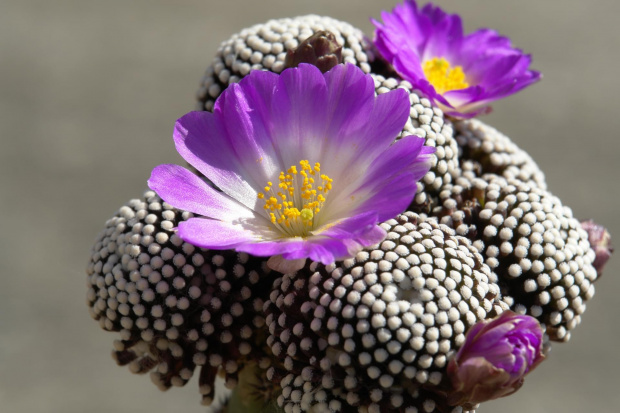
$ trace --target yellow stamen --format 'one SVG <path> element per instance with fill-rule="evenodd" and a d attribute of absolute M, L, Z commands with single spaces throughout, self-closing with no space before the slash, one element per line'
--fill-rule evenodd
<path fill-rule="evenodd" d="M 468 88 L 469 86 L 466 80 L 466 78 L 461 66 L 451 67 L 450 63 L 444 58 L 435 57 L 435 58 L 426 61 L 423 66 L 423 70 L 427 80 L 431 83 L 437 92 L 437 93 L 442 94 L 449 91 Z"/>
<path fill-rule="evenodd" d="M 311 166 L 308 160 L 301 160 L 298 167 L 294 165 L 279 174 L 277 188 L 281 190 L 277 192 L 272 189 L 272 182 L 268 182 L 264 189 L 266 193 L 260 193 L 256 196 L 265 202 L 263 208 L 269 212 L 269 218 L 271 222 L 288 236 L 307 236 L 309 232 L 315 229 L 315 223 L 317 216 L 326 200 L 326 195 L 332 188 L 333 180 L 324 174 L 320 174 L 321 168 L 320 162 Z M 318 176 L 315 181 L 318 185 L 314 186 L 315 180 L 314 176 Z"/>

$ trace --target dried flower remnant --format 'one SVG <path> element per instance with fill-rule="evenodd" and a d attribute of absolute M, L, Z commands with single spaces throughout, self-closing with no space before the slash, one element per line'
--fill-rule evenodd
<path fill-rule="evenodd" d="M 592 264 L 599 276 L 601 275 L 604 267 L 614 250 L 613 246 L 611 244 L 611 236 L 607 229 L 603 226 L 598 224 L 591 220 L 581 222 L 582 227 L 588 234 L 588 238 L 591 247 L 595 253 L 595 258 Z"/>
<path fill-rule="evenodd" d="M 188 170 L 176 165 L 162 165 L 154 169 L 148 184 L 167 202 L 207 218 L 193 218 L 179 224 L 178 233 L 183 240 L 204 248 L 227 249 L 268 257 L 270 267 L 285 274 L 302 268 L 307 258 L 326 264 L 352 256 L 358 251 L 382 240 L 386 233 L 377 224 L 403 211 L 412 200 L 416 190 L 416 183 L 430 168 L 434 148 L 424 146 L 424 139 L 412 136 L 393 142 L 409 117 L 410 105 L 405 92 L 399 90 L 376 97 L 372 78 L 353 65 L 339 65 L 323 75 L 315 66 L 302 64 L 279 75 L 267 72 L 254 71 L 238 84 L 231 85 L 217 100 L 213 113 L 193 112 L 178 120 L 174 135 L 177 151 L 194 167 L 224 192 L 218 192 Z"/>
<path fill-rule="evenodd" d="M 197 100 L 196 110 L 213 110 L 215 100 L 230 84 L 238 82 L 253 70 L 264 70 L 280 73 L 285 69 L 285 59 L 288 52 L 297 48 L 300 44 L 317 32 L 327 31 L 334 35 L 338 44 L 342 46 L 341 57 L 343 63 L 350 63 L 360 67 L 364 73 L 370 73 L 370 61 L 374 59 L 369 42 L 362 31 L 346 22 L 329 17 L 314 15 L 307 15 L 291 18 L 274 19 L 245 29 L 222 42 L 212 63 L 206 70 L 196 96 Z"/>
<path fill-rule="evenodd" d="M 398 74 L 410 82 L 450 116 L 461 118 L 469 118 L 488 110 L 489 103 L 517 92 L 539 80 L 541 76 L 538 72 L 527 70 L 531 62 L 531 57 L 512 47 L 509 39 L 498 35 L 494 30 L 482 29 L 464 36 L 461 18 L 457 15 L 451 15 L 429 3 L 420 10 L 414 0 L 407 0 L 402 4 L 397 5 L 391 13 L 382 12 L 383 23 L 373 20 L 376 27 L 375 42 L 378 51 L 393 67 Z"/>
<path fill-rule="evenodd" d="M 534 369 L 544 358 L 542 353 L 543 333 L 541 326 L 535 318 L 506 311 L 494 320 L 481 321 L 468 331 L 465 342 L 454 357 L 449 362 L 447 372 L 453 387 L 452 391 L 448 396 L 449 404 L 467 407 L 486 401 L 506 396 L 518 390 L 523 383 L 524 376 Z"/>
<path fill-rule="evenodd" d="M 300 63 L 306 63 L 314 65 L 323 73 L 327 72 L 338 64 L 342 63 L 342 46 L 339 45 L 334 34 L 328 31 L 320 31 L 315 33 L 307 39 L 302 42 L 296 49 L 290 50 L 287 53 L 284 64 L 286 68 L 298 67 Z"/>

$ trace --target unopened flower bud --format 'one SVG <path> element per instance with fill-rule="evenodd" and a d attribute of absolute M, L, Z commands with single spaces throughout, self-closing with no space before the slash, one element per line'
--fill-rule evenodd
<path fill-rule="evenodd" d="M 524 376 L 536 367 L 544 358 L 542 353 L 543 333 L 541 326 L 535 318 L 506 311 L 494 320 L 485 320 L 474 325 L 467 334 L 465 342 L 456 355 L 451 360 L 448 367 L 448 372 L 452 385 L 452 390 L 448 397 L 450 405 L 459 405 L 470 408 L 479 403 L 509 395 L 518 390 L 523 383 Z"/>
<path fill-rule="evenodd" d="M 592 248 L 595 252 L 595 259 L 592 265 L 600 276 L 605 265 L 614 250 L 613 246 L 611 244 L 611 236 L 607 229 L 601 225 L 597 224 L 591 220 L 581 222 L 582 227 L 588 234 L 588 240 Z"/>

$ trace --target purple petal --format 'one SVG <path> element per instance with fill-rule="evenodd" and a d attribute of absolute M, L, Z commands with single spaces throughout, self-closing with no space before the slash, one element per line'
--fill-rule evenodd
<path fill-rule="evenodd" d="M 328 105 L 326 113 L 329 118 L 327 133 L 330 138 L 330 144 L 334 146 L 333 150 L 339 150 L 338 144 L 355 136 L 368 124 L 368 119 L 372 111 L 375 98 L 375 92 L 374 83 L 371 77 L 367 76 L 355 66 L 351 64 L 338 65 L 324 75 L 328 90 Z"/>
<path fill-rule="evenodd" d="M 300 249 L 305 240 L 300 237 L 294 237 L 292 238 L 283 238 L 275 240 L 268 240 L 240 245 L 236 250 L 244 252 L 257 256 L 268 256 L 279 255 Z"/>
<path fill-rule="evenodd" d="M 422 10 L 422 15 L 429 20 L 429 30 L 434 34 L 431 36 L 426 35 L 426 41 L 424 45 L 424 49 L 419 53 L 423 60 L 429 59 L 435 57 L 440 57 L 444 56 L 451 59 L 452 43 L 459 41 L 463 35 L 463 29 L 461 20 L 458 15 L 449 15 L 439 8 L 429 3 Z"/>
<path fill-rule="evenodd" d="M 426 76 L 424 73 L 422 66 L 422 58 L 418 53 L 413 51 L 410 47 L 403 46 L 397 55 L 393 58 L 391 62 L 395 70 L 405 79 L 411 82 L 414 88 L 424 87 L 423 88 L 422 92 L 426 93 L 427 89 L 430 92 L 435 93 L 434 87 L 426 81 Z M 423 80 L 426 83 L 419 83 Z"/>
<path fill-rule="evenodd" d="M 275 160 L 276 154 L 272 140 L 271 131 L 271 113 L 272 97 L 279 77 L 273 73 L 264 71 L 253 71 L 240 82 L 236 87 L 228 88 L 216 102 L 214 112 L 226 130 L 227 142 L 242 166 L 247 166 L 248 174 L 257 178 L 257 185 L 264 185 L 267 179 L 279 165 Z M 256 177 L 256 167 L 257 161 L 267 172 Z"/>
<path fill-rule="evenodd" d="M 495 55 L 500 56 L 509 53 L 513 53 L 510 41 L 507 37 L 500 36 L 496 31 L 488 29 L 480 29 L 464 37 L 457 43 L 453 44 L 453 52 L 454 64 L 461 66 L 466 73 L 470 73 L 471 69 L 471 65 L 477 63 L 481 60 Z"/>
<path fill-rule="evenodd" d="M 216 119 L 214 115 L 208 112 L 190 112 L 177 121 L 173 135 L 177 151 L 189 164 L 193 166 L 227 194 L 249 208 L 253 208 L 256 202 L 256 191 L 250 183 L 254 181 L 248 177 L 228 142 L 228 138 L 221 124 Z"/>
<path fill-rule="evenodd" d="M 334 255 L 333 251 L 327 250 L 321 245 L 329 240 L 328 238 L 320 239 L 315 237 L 305 238 L 297 237 L 295 238 L 286 238 L 276 241 L 270 241 L 244 244 L 237 247 L 238 251 L 246 252 L 258 256 L 266 256 L 282 255 L 283 258 L 290 260 L 295 260 L 303 258 L 310 258 L 328 265 L 334 262 Z"/>
<path fill-rule="evenodd" d="M 360 134 L 355 137 L 357 151 L 355 156 L 357 159 L 376 158 L 378 153 L 384 151 L 395 139 L 403 129 L 408 119 L 411 108 L 408 97 L 408 93 L 402 89 L 397 89 L 387 93 L 381 94 L 376 97 L 372 111 L 369 115 L 365 127 Z"/>
<path fill-rule="evenodd" d="M 313 236 L 306 238 L 285 238 L 275 241 L 270 241 L 239 245 L 237 250 L 260 256 L 282 255 L 285 259 L 294 260 L 306 257 L 327 265 L 331 264 L 338 260 L 352 256 L 363 248 L 380 242 L 385 236 L 385 231 L 377 226 L 377 218 L 375 213 L 366 213 L 343 220 L 330 226 L 323 231 L 319 229 Z"/>
<path fill-rule="evenodd" d="M 399 89 L 374 97 L 374 86 L 369 89 L 364 85 L 364 95 L 371 97 L 370 104 L 362 111 L 354 101 L 343 103 L 333 109 L 337 112 L 364 113 L 363 119 L 358 119 L 356 127 L 338 131 L 326 146 L 325 152 L 321 155 L 322 162 L 326 167 L 329 176 L 339 176 L 339 184 L 347 183 L 355 180 L 366 171 L 375 158 L 389 147 L 403 128 L 409 116 L 410 105 L 406 91 Z"/>
<path fill-rule="evenodd" d="M 247 230 L 242 226 L 205 218 L 193 218 L 179 223 L 178 232 L 179 236 L 185 241 L 199 247 L 204 248 L 221 250 L 234 248 L 244 243 L 257 241 L 258 236 L 252 232 Z"/>
<path fill-rule="evenodd" d="M 304 159 L 317 159 L 326 141 L 327 119 L 326 111 L 328 104 L 327 98 L 328 94 L 325 78 L 317 67 L 306 64 L 300 64 L 299 67 L 285 70 L 279 77 L 272 101 L 271 116 L 273 138 L 274 144 L 279 155 L 281 168 L 287 168 Z M 313 145 L 307 145 L 310 140 Z"/>
<path fill-rule="evenodd" d="M 353 195 L 365 199 L 355 211 L 360 212 L 374 209 L 378 213 L 379 222 L 388 219 L 403 211 L 411 202 L 416 191 L 416 182 L 422 178 L 429 170 L 433 159 L 431 153 L 434 153 L 434 148 L 423 146 L 425 139 L 413 136 L 408 136 L 398 141 L 374 161 L 364 177 L 364 182 Z M 363 194 L 373 194 L 369 196 Z"/>
<path fill-rule="evenodd" d="M 352 216 L 334 223 L 327 224 L 325 229 L 320 228 L 314 232 L 317 235 L 325 236 L 335 238 L 343 238 L 347 237 L 352 238 L 356 238 L 364 234 L 376 226 L 377 222 L 379 222 L 376 212 L 371 210 L 363 213 Z"/>
<path fill-rule="evenodd" d="M 186 210 L 204 216 L 226 221 L 245 218 L 254 218 L 254 213 L 237 202 L 212 188 L 201 179 L 186 169 L 177 165 L 168 164 L 159 166 L 153 169 L 148 185 L 154 191 L 165 201 L 176 208 Z"/>
<path fill-rule="evenodd" d="M 332 264 L 336 261 L 350 257 L 362 249 L 361 245 L 353 240 L 349 239 L 317 238 L 311 243 L 307 245 L 307 252 L 306 252 L 310 259 L 328 265 Z M 291 259 L 294 255 L 290 253 Z"/>
<path fill-rule="evenodd" d="M 177 150 L 183 158 L 207 177 L 219 188 L 251 209 L 256 201 L 256 188 L 262 188 L 281 168 L 272 140 L 270 112 L 273 92 L 279 78 L 276 74 L 268 72 L 253 71 L 238 84 L 233 84 L 223 92 L 216 102 L 213 115 L 207 112 L 191 112 L 177 121 L 174 137 Z"/>

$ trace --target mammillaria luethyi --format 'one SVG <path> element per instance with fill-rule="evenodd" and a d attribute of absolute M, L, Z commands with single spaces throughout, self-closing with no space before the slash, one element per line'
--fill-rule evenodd
<path fill-rule="evenodd" d="M 172 186 L 162 191 L 162 183 L 178 169 L 159 169 L 150 182 L 152 190 L 125 204 L 105 225 L 94 246 L 87 270 L 87 301 L 92 316 L 104 330 L 118 332 L 112 357 L 135 373 L 148 373 L 161 390 L 185 385 L 196 372 L 203 403 L 209 406 L 216 399 L 215 384 L 220 376 L 232 393 L 219 398 L 217 405 L 225 405 L 228 397 L 252 398 L 252 411 L 315 412 L 474 412 L 479 402 L 514 392 L 549 349 L 549 341 L 566 342 L 577 325 L 612 249 L 605 227 L 575 219 L 570 209 L 548 190 L 543 172 L 529 155 L 499 131 L 477 119 L 458 120 L 444 114 L 435 101 L 397 74 L 360 30 L 336 19 L 311 15 L 270 21 L 244 30 L 223 42 L 201 83 L 197 107 L 201 111 L 221 111 L 243 108 L 245 100 L 227 106 L 223 99 L 246 99 L 263 117 L 272 107 L 252 105 L 250 93 L 265 99 L 267 89 L 294 85 L 293 78 L 324 81 L 328 92 L 336 75 L 341 90 L 359 90 L 345 82 L 357 78 L 377 101 L 402 100 L 391 112 L 405 114 L 390 139 L 402 142 L 385 147 L 404 147 L 417 138 L 423 144 L 425 175 L 406 184 L 411 203 L 385 220 L 364 222 L 365 230 L 383 234 L 381 242 L 360 245 L 358 228 L 346 228 L 351 239 L 337 233 L 350 255 L 332 253 L 337 260 L 296 260 L 295 267 L 270 263 L 270 257 L 249 254 L 235 243 L 221 245 L 216 249 L 200 248 L 187 241 L 195 238 L 177 230 L 201 214 L 219 219 L 231 199 L 240 199 L 244 206 L 261 214 L 261 208 L 248 204 L 247 192 L 235 198 L 223 184 L 213 189 L 213 177 L 185 172 L 187 188 L 200 187 L 223 202 L 196 207 L 205 197 L 185 195 Z M 288 215 L 278 212 L 277 201 L 270 203 L 278 224 L 305 225 L 290 233 L 293 240 L 317 237 L 342 223 L 341 215 L 332 223 L 309 224 L 325 201 L 310 204 L 297 198 L 297 168 L 308 173 L 303 185 L 311 201 L 318 184 L 323 192 L 329 179 L 314 183 L 313 163 L 298 158 L 278 183 L 292 197 L 281 201 Z M 304 64 L 321 60 L 313 54 L 310 62 L 285 57 L 316 32 L 341 46 L 316 48 L 331 54 L 323 71 Z M 504 350 L 486 359 L 480 349 L 496 344 Z M 352 196 L 365 187 L 343 171 L 339 181 L 358 184 Z M 193 132 L 181 121 L 176 144 Z M 272 126 L 269 119 L 256 129 L 258 135 Z M 212 113 L 193 113 L 191 118 L 211 119 Z M 230 225 L 248 225 L 243 214 Z M 518 357 L 516 364 L 504 363 L 504 355 Z M 189 140 L 183 143 L 190 152 L 198 147 Z M 392 207 L 382 199 L 376 209 Z M 179 209 L 161 200 L 169 196 Z M 216 167 L 226 171 L 226 157 Z M 342 118 L 343 131 L 351 122 Z M 278 75 L 252 72 L 263 69 Z M 216 139 L 207 129 L 205 139 Z M 273 183 L 263 183 L 267 194 Z M 309 144 L 324 145 L 313 137 Z M 269 165 L 260 173 L 272 173 Z M 256 225 L 253 234 L 262 234 Z"/>

